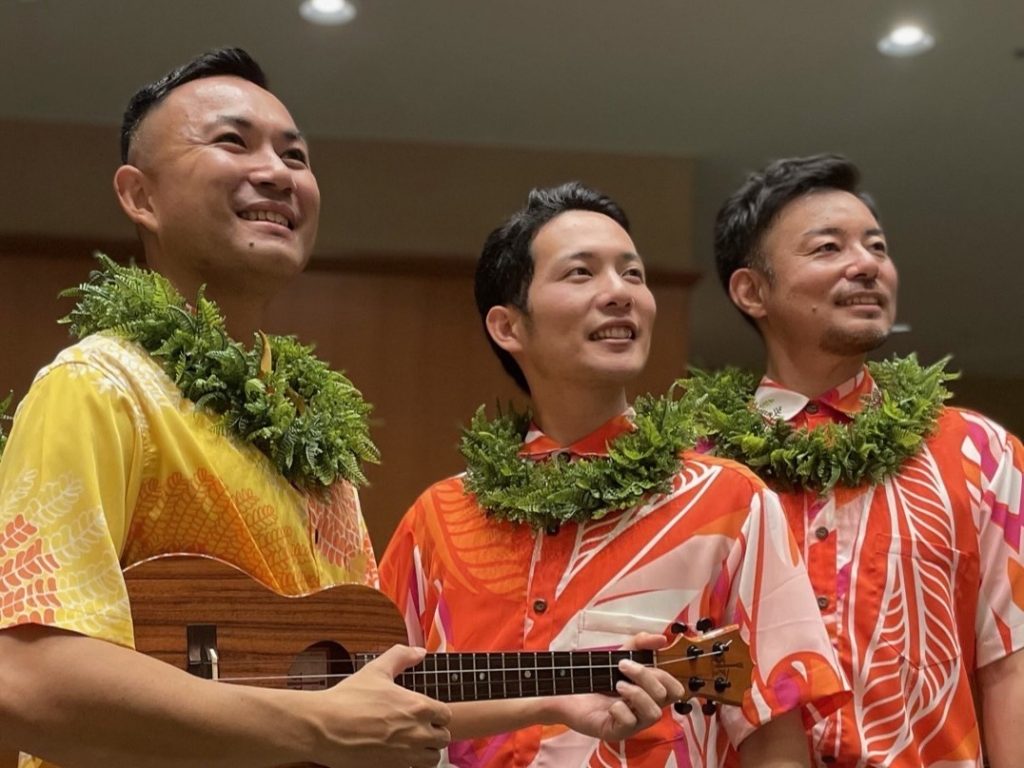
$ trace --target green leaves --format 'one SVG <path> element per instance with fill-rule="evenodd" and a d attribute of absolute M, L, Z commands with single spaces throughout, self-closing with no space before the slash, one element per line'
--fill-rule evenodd
<path fill-rule="evenodd" d="M 753 375 L 733 368 L 712 374 L 697 370 L 676 384 L 685 390 L 679 404 L 690 414 L 699 437 L 709 443 L 714 454 L 739 461 L 757 472 L 767 483 L 783 490 L 805 488 L 826 494 L 838 485 L 854 488 L 867 482 L 878 483 L 898 472 L 904 461 L 916 453 L 933 430 L 944 403 L 951 395 L 944 384 L 958 376 L 945 371 L 949 357 L 925 368 L 919 365 L 914 355 L 867 365 L 878 387 L 877 395 L 847 424 L 828 424 L 812 429 L 794 429 L 783 420 L 764 416 L 752 402 L 757 383 Z"/>
<path fill-rule="evenodd" d="M 462 436 L 460 448 L 467 465 L 465 488 L 491 516 L 539 528 L 554 523 L 599 519 L 614 511 L 635 506 L 650 494 L 670 491 L 672 478 L 681 466 L 681 451 L 693 445 L 691 425 L 669 393 L 665 398 L 640 397 L 635 404 L 634 430 L 621 435 L 610 444 L 608 456 L 568 459 L 558 454 L 540 462 L 519 456 L 523 438 L 530 423 L 530 415 L 511 410 L 489 421 L 483 408 L 478 409 Z"/>
<path fill-rule="evenodd" d="M 327 487 L 340 477 L 359 485 L 366 482 L 360 463 L 379 461 L 379 454 L 369 435 L 368 418 L 371 408 L 350 381 L 314 356 L 311 349 L 291 337 L 257 335 L 249 348 L 229 338 L 219 308 L 200 291 L 192 307 L 162 275 L 132 267 L 121 267 L 102 254 L 96 254 L 102 268 L 91 273 L 89 282 L 61 293 L 79 300 L 74 310 L 62 320 L 78 338 L 106 330 L 140 344 L 162 367 L 195 406 L 220 416 L 220 428 L 257 447 L 289 481 L 303 488 Z"/>

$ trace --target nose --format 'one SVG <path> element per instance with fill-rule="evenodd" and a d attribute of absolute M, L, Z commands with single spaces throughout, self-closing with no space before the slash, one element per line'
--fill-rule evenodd
<path fill-rule="evenodd" d="M 254 155 L 254 163 L 250 173 L 250 180 L 257 188 L 282 192 L 291 192 L 295 186 L 293 171 L 272 148 L 268 148 Z"/>
<path fill-rule="evenodd" d="M 881 258 L 878 254 L 874 253 L 860 243 L 855 243 L 852 248 L 851 257 L 846 270 L 846 278 L 853 281 L 869 282 L 874 281 L 878 275 L 880 266 Z"/>
<path fill-rule="evenodd" d="M 615 270 L 610 270 L 606 275 L 602 305 L 608 308 L 615 308 L 623 310 L 628 310 L 632 308 L 634 301 L 634 285 L 626 280 Z"/>

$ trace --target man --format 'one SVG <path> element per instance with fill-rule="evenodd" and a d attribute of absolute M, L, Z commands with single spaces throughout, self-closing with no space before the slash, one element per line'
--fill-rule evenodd
<path fill-rule="evenodd" d="M 424 651 L 397 646 L 328 692 L 307 692 L 224 685 L 199 679 L 129 650 L 134 639 L 121 569 L 155 555 L 179 552 L 210 555 L 230 562 L 278 593 L 300 595 L 342 582 L 375 583 L 376 567 L 351 481 L 359 474 L 342 466 L 366 455 L 364 407 L 348 383 L 286 339 L 265 339 L 256 364 L 226 338 L 253 339 L 265 307 L 282 282 L 300 272 L 310 257 L 321 203 L 305 140 L 284 106 L 267 89 L 263 73 L 245 52 L 229 48 L 204 55 L 137 93 L 129 107 L 122 131 L 123 164 L 113 178 L 119 202 L 139 231 L 148 263 L 159 275 L 110 267 L 83 295 L 71 319 L 79 331 L 101 330 L 61 353 L 39 376 L 19 410 L 0 468 L 0 742 L 66 766 L 232 766 L 281 765 L 308 761 L 327 766 L 434 766 L 452 728 L 489 732 L 463 708 L 455 723 L 447 706 L 394 685 L 394 675 L 422 659 Z M 626 734 L 655 721 L 660 711 L 647 689 L 664 696 L 653 673 L 644 673 L 620 703 L 555 699 L 545 704 L 545 717 Z M 202 296 L 189 308 L 172 294 L 194 297 L 202 285 L 226 313 L 226 329 Z M 493 711 L 514 724 L 538 717 L 513 701 Z M 226 423 L 188 401 L 179 385 L 196 401 L 219 403 Z M 327 435 L 316 442 L 299 427 Z M 295 379 L 280 378 L 291 364 Z"/>
<path fill-rule="evenodd" d="M 736 386 L 737 374 L 695 377 L 689 392 L 716 454 L 746 461 L 780 490 L 790 525 L 802 549 L 826 626 L 855 694 L 853 701 L 812 730 L 811 747 L 817 766 L 953 767 L 982 766 L 981 724 L 987 758 L 993 768 L 1019 766 L 1024 748 L 1024 598 L 1024 582 L 1019 523 L 1024 458 L 1019 441 L 981 415 L 944 406 L 942 365 L 921 369 L 912 358 L 865 366 L 865 355 L 888 337 L 896 311 L 897 273 L 871 201 L 858 191 L 859 170 L 842 156 L 822 155 L 777 161 L 753 176 L 722 206 L 716 221 L 715 252 L 720 279 L 734 304 L 756 326 L 766 349 L 766 374 L 755 391 Z M 976 687 L 983 716 L 979 716 L 971 690 Z"/>
<path fill-rule="evenodd" d="M 590 738 L 558 728 L 533 727 L 496 738 L 453 741 L 448 753 L 450 764 L 462 766 L 649 766 L 734 764 L 736 744 L 744 766 L 807 765 L 800 713 L 814 717 L 835 707 L 844 694 L 803 567 L 795 553 L 776 498 L 739 465 L 681 452 L 688 434 L 667 400 L 644 401 L 629 409 L 624 387 L 644 369 L 656 307 L 622 210 L 611 200 L 576 183 L 530 193 L 527 205 L 488 237 L 476 270 L 476 300 L 488 339 L 505 368 L 531 397 L 533 422 L 528 428 L 507 419 L 488 424 L 479 413 L 463 440 L 470 471 L 429 487 L 402 520 L 381 562 L 382 589 L 400 605 L 413 639 L 431 650 L 557 651 L 617 647 L 636 632 L 668 633 L 676 623 L 697 627 L 738 623 L 749 640 L 756 667 L 754 686 L 741 708 L 724 707 L 720 715 L 666 713 L 658 725 L 631 739 Z"/>

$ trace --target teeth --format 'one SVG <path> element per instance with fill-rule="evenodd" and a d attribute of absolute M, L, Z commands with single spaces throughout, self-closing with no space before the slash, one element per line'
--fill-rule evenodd
<path fill-rule="evenodd" d="M 840 304 L 844 306 L 855 305 L 879 305 L 880 303 L 878 299 L 873 297 L 854 297 L 840 302 Z"/>
<path fill-rule="evenodd" d="M 291 226 L 287 217 L 275 212 L 259 210 L 253 211 L 244 211 L 239 214 L 241 218 L 253 221 L 266 221 L 290 228 Z"/>
<path fill-rule="evenodd" d="M 595 340 L 610 339 L 630 339 L 634 337 L 632 329 L 622 326 L 613 326 L 597 331 L 591 334 L 591 339 Z"/>

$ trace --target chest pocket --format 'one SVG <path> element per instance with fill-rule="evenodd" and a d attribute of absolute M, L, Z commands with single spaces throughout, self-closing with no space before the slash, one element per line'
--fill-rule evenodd
<path fill-rule="evenodd" d="M 857 610 L 861 623 L 860 634 L 869 633 L 879 645 L 884 645 L 914 666 L 920 668 L 946 663 L 964 655 L 968 664 L 973 664 L 974 644 L 974 626 L 978 594 L 978 559 L 976 554 L 918 540 L 877 534 L 866 563 L 867 593 L 872 598 L 871 605 L 878 610 Z M 862 626 L 864 620 L 874 623 L 871 627 Z"/>

